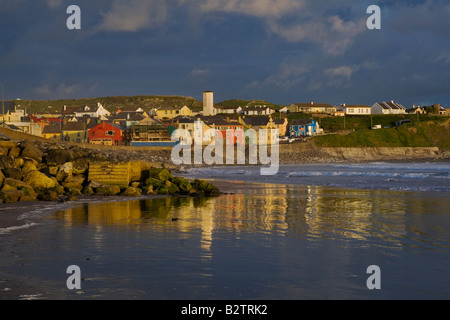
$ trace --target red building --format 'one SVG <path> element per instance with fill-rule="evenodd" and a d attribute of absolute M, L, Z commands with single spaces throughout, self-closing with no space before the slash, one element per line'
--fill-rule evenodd
<path fill-rule="evenodd" d="M 214 128 L 221 133 L 221 137 L 224 141 L 224 144 L 229 145 L 233 145 L 239 142 L 240 144 L 244 143 L 244 126 L 237 121 L 219 120 L 215 120 L 213 124 Z M 216 139 L 219 138 L 216 133 Z"/>
<path fill-rule="evenodd" d="M 114 145 L 118 145 L 122 143 L 124 135 L 125 128 L 119 125 L 105 122 L 102 122 L 97 125 L 89 130 L 89 143 L 93 144 Z"/>

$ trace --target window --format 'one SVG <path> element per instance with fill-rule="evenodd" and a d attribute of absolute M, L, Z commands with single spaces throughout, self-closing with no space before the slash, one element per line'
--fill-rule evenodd
<path fill-rule="evenodd" d="M 92 132 L 92 136 L 95 136 L 95 132 L 93 130 Z"/>
<path fill-rule="evenodd" d="M 106 131 L 105 134 L 107 136 L 114 136 L 114 131 L 109 130 L 111 131 Z"/>

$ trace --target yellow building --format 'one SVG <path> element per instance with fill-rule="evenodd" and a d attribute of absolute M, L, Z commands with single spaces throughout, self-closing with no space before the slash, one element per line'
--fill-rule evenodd
<path fill-rule="evenodd" d="M 278 141 L 276 138 L 277 129 L 278 131 L 278 136 L 282 136 L 286 135 L 288 122 L 286 117 L 284 120 L 279 119 L 273 120 L 271 116 L 259 116 L 255 117 L 239 117 L 239 123 L 243 124 L 245 129 L 252 129 L 256 131 L 259 139 L 259 129 L 267 130 L 267 136 L 266 140 L 267 144 L 272 144 Z"/>
<path fill-rule="evenodd" d="M 176 106 L 172 106 L 170 107 L 160 107 L 160 108 L 156 110 L 156 117 L 159 119 L 173 119 L 174 117 L 181 116 L 191 116 L 192 112 L 191 109 L 186 106 L 180 107 Z"/>
<path fill-rule="evenodd" d="M 61 123 L 54 123 L 56 124 L 51 124 L 44 126 L 42 132 L 41 136 L 47 139 L 56 140 L 61 141 L 62 134 L 61 127 Z"/>
<path fill-rule="evenodd" d="M 62 129 L 62 137 L 64 141 L 68 142 L 87 143 L 88 141 L 88 133 L 86 123 L 79 121 L 81 122 L 72 122 L 68 122 L 63 124 Z"/>

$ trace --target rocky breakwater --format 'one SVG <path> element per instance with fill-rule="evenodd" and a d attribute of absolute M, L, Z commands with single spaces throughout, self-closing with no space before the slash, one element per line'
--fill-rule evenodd
<path fill-rule="evenodd" d="M 154 163 L 138 160 L 123 161 L 119 162 L 107 159 L 92 150 L 56 147 L 29 141 L 0 141 L 0 203 L 9 203 L 29 201 L 66 201 L 77 200 L 80 195 L 123 196 L 138 196 L 156 194 L 160 195 L 199 196 L 217 196 L 221 193 L 216 187 L 203 180 L 190 181 L 181 177 L 174 176 L 169 169 L 160 163 Z"/>

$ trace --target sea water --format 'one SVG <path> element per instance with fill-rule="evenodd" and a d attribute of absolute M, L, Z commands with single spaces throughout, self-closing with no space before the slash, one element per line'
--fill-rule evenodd
<path fill-rule="evenodd" d="M 91 202 L 52 212 L 26 231 L 16 230 L 18 239 L 13 248 L 2 248 L 2 275 L 6 280 L 16 278 L 29 285 L 31 296 L 62 299 L 160 299 L 168 300 L 249 299 L 293 300 L 302 299 L 450 299 L 450 163 L 371 163 L 366 164 L 298 165 L 280 166 L 279 175 L 262 177 L 256 167 L 192 168 L 182 174 L 191 178 L 212 178 L 225 194 L 217 198 L 174 197 L 101 203 Z M 82 278 L 80 290 L 68 290 L 66 268 L 71 265 L 79 266 Z M 379 266 L 379 289 L 369 289 L 370 266 Z"/>

